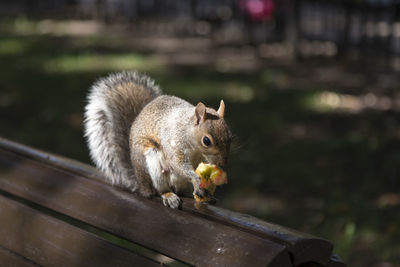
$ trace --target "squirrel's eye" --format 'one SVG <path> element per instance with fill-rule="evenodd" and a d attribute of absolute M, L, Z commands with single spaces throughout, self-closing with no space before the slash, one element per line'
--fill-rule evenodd
<path fill-rule="evenodd" d="M 202 140 L 203 144 L 207 147 L 211 146 L 211 140 L 206 136 L 204 136 Z"/>

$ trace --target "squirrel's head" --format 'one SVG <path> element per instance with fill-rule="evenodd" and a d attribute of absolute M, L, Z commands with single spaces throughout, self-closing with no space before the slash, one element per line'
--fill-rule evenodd
<path fill-rule="evenodd" d="M 195 137 L 196 147 L 198 147 L 202 156 L 206 161 L 208 163 L 214 164 L 218 166 L 222 166 L 226 163 L 229 152 L 232 139 L 232 135 L 224 119 L 225 107 L 224 101 L 221 100 L 219 108 L 217 111 L 211 108 L 206 107 L 203 103 L 199 102 L 195 109 L 195 114 L 194 118 L 196 127 L 195 130 Z"/>

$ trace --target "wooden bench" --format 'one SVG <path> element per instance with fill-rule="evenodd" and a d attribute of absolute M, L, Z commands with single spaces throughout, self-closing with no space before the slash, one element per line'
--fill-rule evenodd
<path fill-rule="evenodd" d="M 68 159 L 43 152 L 0 138 L 0 262 L 2 266 L 152 266 L 163 264 L 173 266 L 193 265 L 198 266 L 318 266 L 341 267 L 345 265 L 338 257 L 332 254 L 332 244 L 325 240 L 261 220 L 248 215 L 234 212 L 210 205 L 203 205 L 196 207 L 193 200 L 184 198 L 183 210 L 175 210 L 163 207 L 159 198 L 146 199 L 107 185 L 101 179 L 101 174 L 93 167 Z"/>

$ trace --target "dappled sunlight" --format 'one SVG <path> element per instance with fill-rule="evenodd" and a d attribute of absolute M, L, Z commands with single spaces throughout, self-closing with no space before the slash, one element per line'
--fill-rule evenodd
<path fill-rule="evenodd" d="M 93 35 L 101 33 L 104 29 L 104 24 L 97 21 L 85 20 L 57 20 L 47 19 L 36 21 L 29 20 L 24 17 L 19 17 L 7 25 L 8 31 L 23 35 L 32 35 L 36 34 L 43 35 L 66 36 L 76 36 Z"/>
<path fill-rule="evenodd" d="M 249 102 L 253 100 L 255 95 L 254 89 L 248 86 L 236 84 L 237 83 L 226 83 L 224 87 L 223 93 L 225 97 L 231 101 L 236 102 Z"/>
<path fill-rule="evenodd" d="M 335 112 L 354 113 L 358 113 L 368 109 L 380 111 L 393 110 L 400 110 L 400 96 L 398 96 L 391 98 L 387 96 L 380 96 L 373 93 L 369 93 L 361 95 L 342 94 L 331 91 L 322 91 L 324 92 L 318 93 L 314 96 L 312 101 L 311 108 L 317 111 L 324 112 Z"/>
<path fill-rule="evenodd" d="M 165 65 L 162 58 L 155 56 L 145 56 L 133 53 L 127 54 L 117 54 L 113 55 L 101 54 L 90 54 L 70 55 L 48 58 L 43 61 L 43 67 L 45 71 L 50 73 L 55 72 L 71 73 L 72 72 L 99 71 L 112 71 L 134 69 L 144 71 L 148 71 Z"/>
<path fill-rule="evenodd" d="M 71 36 L 90 35 L 99 34 L 103 29 L 103 25 L 96 21 L 71 20 L 67 21 L 58 21 L 47 19 L 38 22 L 36 29 L 39 34 L 52 34 L 56 36 L 73 35 Z"/>

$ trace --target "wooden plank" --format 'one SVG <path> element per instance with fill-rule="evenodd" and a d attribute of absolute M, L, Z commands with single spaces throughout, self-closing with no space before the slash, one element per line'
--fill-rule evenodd
<path fill-rule="evenodd" d="M 35 267 L 40 266 L 40 265 L 31 261 L 16 253 L 6 249 L 6 248 L 0 246 L 0 262 L 2 266 L 13 267 Z"/>
<path fill-rule="evenodd" d="M 243 265 L 248 266 L 291 266 L 289 254 L 284 246 L 257 236 L 214 221 L 209 221 L 184 211 L 169 209 L 164 207 L 158 203 L 108 186 L 101 182 L 72 173 L 46 162 L 45 158 L 38 162 L 12 152 L 1 149 L 0 154 L 0 189 L 98 227 L 169 256 L 190 264 L 214 266 L 220 265 L 229 266 Z"/>
<path fill-rule="evenodd" d="M 2 196 L 0 196 L 0 242 L 2 246 L 21 255 L 30 260 L 45 266 L 128 266 L 136 265 L 141 266 L 159 266 L 159 264 L 122 248 L 116 246 L 96 236 L 57 219 L 46 215 L 38 211 Z"/>
<path fill-rule="evenodd" d="M 0 147 L 5 150 L 18 154 L 26 158 L 32 159 L 36 161 L 45 163 L 66 171 L 94 179 L 103 182 L 104 180 L 100 171 L 94 167 L 75 160 L 57 155 L 32 148 L 28 146 L 17 143 L 0 137 Z"/>
<path fill-rule="evenodd" d="M 184 208 L 191 211 L 196 214 L 200 213 L 204 217 L 211 220 L 219 221 L 228 225 L 231 225 L 259 236 L 261 236 L 278 243 L 285 245 L 292 257 L 292 260 L 295 266 L 308 262 L 313 262 L 321 264 L 325 266 L 329 261 L 333 249 L 333 245 L 329 241 L 285 227 L 261 220 L 252 216 L 227 210 L 213 205 L 197 205 L 197 208 L 194 208 L 193 200 L 184 200 Z"/>

